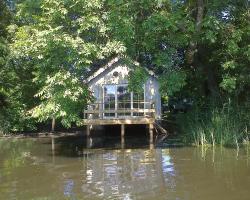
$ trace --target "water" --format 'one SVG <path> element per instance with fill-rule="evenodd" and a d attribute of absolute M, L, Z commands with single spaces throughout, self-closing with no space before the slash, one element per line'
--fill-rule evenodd
<path fill-rule="evenodd" d="M 250 157 L 246 149 L 238 150 L 218 147 L 214 149 L 210 148 L 205 149 L 190 147 L 158 149 L 149 149 L 146 141 L 133 138 L 129 141 L 130 146 L 123 149 L 119 149 L 119 138 L 104 140 L 106 141 L 99 140 L 98 145 L 90 149 L 85 148 L 84 137 L 72 138 L 56 139 L 55 144 L 55 151 L 51 151 L 51 139 L 16 139 L 0 140 L 0 200 L 55 200 L 116 199 L 122 199 L 126 200 L 135 199 L 140 199 L 145 200 L 149 199 L 186 200 L 250 200 Z"/>

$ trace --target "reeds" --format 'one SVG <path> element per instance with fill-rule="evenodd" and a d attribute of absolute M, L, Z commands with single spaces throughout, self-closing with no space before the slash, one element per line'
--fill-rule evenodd
<path fill-rule="evenodd" d="M 250 110 L 248 106 L 239 106 L 228 103 L 220 107 L 212 105 L 205 108 L 195 108 L 188 113 L 183 114 L 179 115 L 177 121 L 181 129 L 181 131 L 184 135 L 183 138 L 184 142 L 189 143 L 196 145 L 211 145 L 215 146 L 217 144 L 227 146 L 234 146 L 238 148 L 240 144 L 249 144 L 249 136 L 250 132 L 248 131 L 250 126 Z"/>

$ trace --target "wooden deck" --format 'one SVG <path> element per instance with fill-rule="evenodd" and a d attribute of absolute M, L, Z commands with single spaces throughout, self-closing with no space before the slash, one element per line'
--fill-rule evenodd
<path fill-rule="evenodd" d="M 150 137 L 149 141 L 150 147 L 151 149 L 153 146 L 153 132 L 155 120 L 155 110 L 151 103 L 149 102 L 142 102 L 144 108 L 140 109 L 136 108 L 128 109 L 117 109 L 117 104 L 114 109 L 103 110 L 103 105 L 99 103 L 96 103 L 92 105 L 89 105 L 87 110 L 84 111 L 84 114 L 83 125 L 86 125 L 86 132 L 87 138 L 89 138 L 91 134 L 91 128 L 89 127 L 104 125 L 121 125 L 121 147 L 124 148 L 125 142 L 125 125 L 147 125 L 148 127 Z"/>
<path fill-rule="evenodd" d="M 151 124 L 155 122 L 155 120 L 154 118 L 138 117 L 130 117 L 132 118 L 116 119 L 84 119 L 84 125 L 114 125 L 131 124 Z"/>
<path fill-rule="evenodd" d="M 98 102 L 92 104 L 88 106 L 88 109 L 84 110 L 84 115 L 83 124 L 86 125 L 116 125 L 121 124 L 119 125 L 126 124 L 151 124 L 155 122 L 155 110 L 153 105 L 152 102 L 134 102 L 131 104 L 141 104 L 140 108 L 125 109 L 117 108 L 118 106 L 117 104 L 114 109 L 103 109 L 103 103 Z M 124 102 L 122 103 L 126 103 L 128 102 Z"/>

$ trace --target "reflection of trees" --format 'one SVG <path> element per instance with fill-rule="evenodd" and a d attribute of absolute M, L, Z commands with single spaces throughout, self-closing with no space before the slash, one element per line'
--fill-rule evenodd
<path fill-rule="evenodd" d="M 0 199 L 24 199 L 45 200 L 64 199 L 63 191 L 58 194 L 58 186 L 60 186 L 61 182 L 56 175 L 62 173 L 61 171 L 56 169 L 56 168 L 51 162 L 51 157 L 47 154 L 50 153 L 50 145 L 49 140 L 45 139 L 34 139 L 16 139 L 0 140 Z"/>
<path fill-rule="evenodd" d="M 12 140 L 2 139 L 0 142 L 0 178 L 3 177 L 10 176 L 15 170 L 16 169 L 24 165 L 25 164 L 25 160 L 27 156 L 30 156 L 30 148 L 33 144 L 32 140 L 10 139 Z M 0 187 L 0 193 L 3 193 L 7 191 L 5 190 L 11 190 L 12 192 L 11 191 L 14 200 L 15 198 L 17 183 L 15 179 L 11 184 L 10 188 L 6 187 Z M 0 182 L 1 184 L 1 179 Z"/>
<path fill-rule="evenodd" d="M 2 175 L 6 174 L 10 174 L 14 169 L 23 165 L 24 165 L 25 161 L 25 158 L 29 156 L 30 154 L 30 149 L 33 144 L 33 141 L 31 140 L 13 139 L 9 140 L 3 139 L 4 140 L 0 140 L 0 150 L 1 148 L 0 155 L 1 161 L 3 164 L 3 169 L 5 170 L 1 170 L 0 173 Z"/>

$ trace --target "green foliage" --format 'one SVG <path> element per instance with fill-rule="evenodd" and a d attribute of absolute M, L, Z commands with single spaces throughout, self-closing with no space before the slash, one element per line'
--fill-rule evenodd
<path fill-rule="evenodd" d="M 8 8 L 7 7 L 5 0 L 0 0 L 0 11 L 1 9 L 0 16 L 0 38 L 6 38 L 7 36 L 7 32 L 6 27 L 9 25 L 11 18 L 12 17 L 10 12 Z"/>
<path fill-rule="evenodd" d="M 68 72 L 63 71 L 59 71 L 52 77 L 48 76 L 44 87 L 35 95 L 41 99 L 41 103 L 30 111 L 32 117 L 37 118 L 41 121 L 45 121 L 53 118 L 57 119 L 61 119 L 62 124 L 66 127 L 71 127 L 71 123 L 74 122 L 78 124 L 76 125 L 81 125 L 81 119 L 79 115 L 83 108 L 83 105 L 86 105 L 87 101 L 91 101 L 91 96 L 86 85 L 85 87 L 78 79 L 74 77 Z"/>
<path fill-rule="evenodd" d="M 174 71 L 167 73 L 165 76 L 161 76 L 159 80 L 160 82 L 160 88 L 162 96 L 173 96 L 175 93 L 180 91 L 186 84 L 186 74 L 182 71 Z"/>
<path fill-rule="evenodd" d="M 233 92 L 236 88 L 236 79 L 235 77 L 225 76 L 224 75 L 222 82 L 220 83 L 220 87 L 221 87 L 225 90 L 229 92 Z"/>
<path fill-rule="evenodd" d="M 128 86 L 130 91 L 139 92 L 141 92 L 143 89 L 143 83 L 144 85 L 148 77 L 149 76 L 147 72 L 144 68 L 137 66 L 134 70 L 130 72 L 130 74 L 128 78 L 129 84 Z"/>
<path fill-rule="evenodd" d="M 208 3 L 207 8 L 211 10 L 204 16 L 201 34 L 201 43 L 206 49 L 210 49 L 210 51 L 203 50 L 203 54 L 205 65 L 212 65 L 215 72 L 216 79 L 218 80 L 218 86 L 222 89 L 223 95 L 229 96 L 237 96 L 244 91 L 245 88 L 249 86 L 249 52 L 249 34 L 250 28 L 249 17 L 249 10 L 246 1 L 228 1 L 227 3 L 223 2 L 217 2 L 213 5 Z"/>
<path fill-rule="evenodd" d="M 97 0 L 93 1 L 83 0 L 22 0 L 17 2 L 12 16 L 3 1 L 0 1 L 0 70 L 0 114 L 1 128 L 10 131 L 23 130 L 34 127 L 34 121 L 30 117 L 43 121 L 53 118 L 60 119 L 67 128 L 75 121 L 79 124 L 81 111 L 91 99 L 87 86 L 81 83 L 86 77 L 93 62 L 104 60 L 119 54 L 125 54 L 131 59 L 140 63 L 140 67 L 134 67 L 129 78 L 129 88 L 135 90 L 139 90 L 146 79 L 146 68 L 151 70 L 159 77 L 162 97 L 189 97 L 205 105 L 208 98 L 219 98 L 223 104 L 228 98 L 235 99 L 241 106 L 249 99 L 250 77 L 250 48 L 249 44 L 250 30 L 249 2 L 247 0 L 203 1 L 204 11 L 198 23 L 197 19 L 198 1 L 145 0 L 141 1 L 123 0 Z M 192 63 L 187 62 L 187 58 L 193 55 Z M 221 111 L 216 112 L 220 115 Z"/>
<path fill-rule="evenodd" d="M 182 4 L 178 2 L 164 1 L 152 0 L 154 1 L 117 1 L 109 0 L 107 3 L 109 7 L 108 18 L 108 25 L 111 36 L 118 40 L 123 42 L 126 47 L 126 53 L 133 59 L 139 61 L 142 67 L 150 67 L 161 80 L 161 89 L 163 96 L 172 95 L 181 89 L 185 85 L 186 71 L 179 68 L 183 63 L 183 59 L 178 54 L 179 50 L 186 47 L 194 30 L 194 25 L 191 18 Z M 130 79 L 130 87 L 134 88 L 141 85 L 144 80 L 142 73 L 135 71 L 136 73 Z"/>
<path fill-rule="evenodd" d="M 31 118 L 25 115 L 25 110 L 30 102 L 28 98 L 28 93 L 32 93 L 32 90 L 29 90 L 30 82 L 26 85 L 28 77 L 30 73 L 26 71 L 22 68 L 17 68 L 13 65 L 9 66 L 10 58 L 10 51 L 8 43 L 7 32 L 7 27 L 10 23 L 11 17 L 12 19 L 11 13 L 8 9 L 4 1 L 0 1 L 0 56 L 0 119 L 0 134 L 7 133 L 11 131 L 18 131 L 34 129 L 34 121 L 29 119 Z"/>
<path fill-rule="evenodd" d="M 1 9 L 0 16 L 0 77 L 1 77 L 4 77 L 3 70 L 6 64 L 9 51 L 8 46 L 7 40 L 6 38 L 7 34 L 7 30 L 6 29 L 8 25 L 10 22 L 10 13 L 7 8 L 5 2 L 2 0 L 0 0 L 0 11 Z M 2 78 L 0 80 L 0 105 L 2 109 L 6 104 L 6 94 L 4 90 L 4 83 L 2 79 Z"/>
<path fill-rule="evenodd" d="M 61 1 L 55 0 L 45 0 L 36 2 L 27 0 L 17 5 L 16 23 L 9 27 L 12 36 L 11 51 L 10 59 L 17 66 L 31 70 L 33 75 L 29 80 L 35 90 L 35 103 L 29 112 L 31 116 L 41 121 L 45 121 L 52 118 L 60 119 L 64 126 L 70 127 L 72 122 L 74 122 L 80 125 L 80 114 L 88 101 L 91 100 L 87 87 L 81 83 L 85 76 L 86 71 L 93 61 L 99 59 L 103 59 L 115 53 L 122 53 L 124 49 L 120 42 L 110 39 L 107 33 L 107 28 L 105 22 L 105 14 L 102 10 L 104 6 L 103 1 L 99 0 L 95 1 L 75 0 Z"/>

